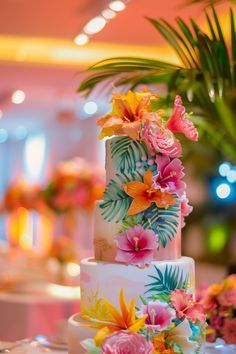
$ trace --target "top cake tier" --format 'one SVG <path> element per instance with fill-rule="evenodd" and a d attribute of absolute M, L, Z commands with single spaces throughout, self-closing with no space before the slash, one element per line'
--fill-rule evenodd
<path fill-rule="evenodd" d="M 95 214 L 95 253 L 97 259 L 113 261 L 125 263 L 143 267 L 150 264 L 154 260 L 159 260 L 160 249 L 178 249 L 172 257 L 169 251 L 163 253 L 167 259 L 172 259 L 180 256 L 180 231 L 184 223 L 184 218 L 192 209 L 188 204 L 185 190 L 186 186 L 183 180 L 184 175 L 182 162 L 179 158 L 182 152 L 181 144 L 176 138 L 173 132 L 183 132 L 188 139 L 197 140 L 197 130 L 187 118 L 181 99 L 178 95 L 175 100 L 173 113 L 168 119 L 164 111 L 156 108 L 158 99 L 156 95 L 146 92 L 133 93 L 129 92 L 124 95 L 117 94 L 113 95 L 113 108 L 111 113 L 99 119 L 98 125 L 102 128 L 100 138 L 114 136 L 106 142 L 106 188 L 103 199 L 99 206 L 100 212 Z M 106 257 L 111 249 L 110 256 Z"/>

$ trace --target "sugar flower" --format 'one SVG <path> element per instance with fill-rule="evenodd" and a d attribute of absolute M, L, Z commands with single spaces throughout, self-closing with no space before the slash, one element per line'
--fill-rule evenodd
<path fill-rule="evenodd" d="M 89 322 L 87 323 L 82 322 L 80 326 L 91 328 L 98 329 L 98 331 L 94 338 L 95 343 L 98 347 L 102 344 L 106 337 L 110 335 L 115 332 L 122 330 L 127 330 L 133 332 L 138 332 L 144 325 L 147 315 L 136 319 L 135 312 L 135 299 L 131 299 L 129 306 L 124 297 L 124 291 L 125 290 L 121 289 L 119 301 L 120 305 L 121 312 L 119 312 L 106 298 L 101 298 L 107 311 L 107 320 L 103 320 L 89 317 L 87 314 L 82 317 Z"/>
<path fill-rule="evenodd" d="M 227 318 L 224 320 L 224 324 L 222 328 L 222 336 L 225 341 L 229 344 L 236 344 L 236 319 L 234 318 Z"/>
<path fill-rule="evenodd" d="M 149 354 L 153 353 L 153 345 L 151 341 L 147 341 L 143 335 L 135 333 L 128 331 L 121 330 L 107 337 L 103 343 L 101 349 L 101 354 Z"/>
<path fill-rule="evenodd" d="M 163 191 L 165 191 L 176 194 L 180 197 L 183 196 L 186 187 L 185 183 L 181 180 L 184 176 L 183 170 L 184 168 L 180 159 L 175 158 L 171 162 L 170 157 L 162 155 L 157 155 L 156 160 L 157 167 L 158 173 L 154 178 L 154 184 L 155 188 L 159 188 Z"/>
<path fill-rule="evenodd" d="M 165 127 L 162 121 L 161 117 L 154 113 L 150 114 L 146 114 L 146 118 L 143 127 L 141 135 L 143 139 L 151 151 L 152 150 L 158 153 L 162 153 L 163 155 L 167 155 L 171 157 L 177 157 L 181 156 L 182 150 L 181 144 L 179 142 L 171 131 Z"/>
<path fill-rule="evenodd" d="M 192 334 L 192 330 L 191 330 L 189 322 L 185 318 L 181 323 L 169 331 L 167 333 L 165 338 L 167 342 L 174 343 L 178 345 L 181 349 L 184 354 L 191 354 L 195 353 L 195 352 L 198 347 L 198 346 L 197 342 L 189 340 Z"/>
<path fill-rule="evenodd" d="M 177 289 L 171 292 L 171 302 L 177 312 L 177 315 L 180 319 L 184 317 L 189 319 L 193 322 L 198 321 L 196 320 L 203 321 L 204 321 L 206 316 L 205 316 L 204 312 L 203 307 L 202 305 L 193 301 L 193 295 L 191 294 L 185 293 L 187 292 L 183 289 Z"/>
<path fill-rule="evenodd" d="M 118 135 L 127 135 L 131 138 L 136 140 L 139 139 L 139 135 L 141 128 L 142 120 L 142 116 L 144 112 L 152 112 L 151 100 L 157 100 L 157 96 L 148 92 L 136 92 L 128 91 L 128 94 L 113 94 L 112 102 L 113 106 L 112 112 L 104 117 L 100 118 L 97 123 L 102 129 L 99 138 L 101 139 L 107 136 Z"/>
<path fill-rule="evenodd" d="M 192 206 L 188 204 L 189 202 L 189 201 L 187 197 L 185 192 L 181 197 L 181 202 L 180 206 L 181 210 L 181 227 L 182 229 L 185 225 L 185 217 L 187 216 L 192 212 L 193 208 Z"/>
<path fill-rule="evenodd" d="M 171 325 L 172 321 L 172 320 L 176 318 L 176 314 L 174 309 L 173 309 L 166 303 L 159 301 L 151 301 L 146 305 L 142 305 L 140 309 L 140 313 L 142 316 L 146 314 L 149 316 L 146 318 L 145 325 L 146 327 L 154 330 L 155 331 L 161 331 L 166 329 Z"/>
<path fill-rule="evenodd" d="M 165 191 L 161 191 L 160 188 L 155 188 L 153 180 L 153 173 L 150 169 L 143 175 L 143 182 L 137 181 L 132 181 L 127 183 L 123 185 L 124 190 L 129 196 L 133 198 L 131 205 L 127 212 L 127 215 L 134 215 L 143 211 L 147 209 L 154 203 L 160 208 L 167 208 L 171 205 L 176 204 L 174 197 L 170 193 Z"/>
<path fill-rule="evenodd" d="M 174 109 L 172 114 L 165 126 L 165 127 L 173 132 L 178 132 L 183 133 L 186 137 L 188 139 L 193 141 L 197 141 L 198 139 L 198 132 L 192 122 L 185 117 L 185 109 L 183 105 L 182 104 L 182 100 L 180 96 L 176 96 L 174 103 Z"/>
<path fill-rule="evenodd" d="M 141 225 L 137 225 L 133 227 L 126 230 L 125 232 L 117 234 L 115 239 L 117 246 L 117 250 L 116 261 L 123 262 L 129 264 L 138 266 L 142 266 L 149 265 L 153 259 L 154 253 L 158 247 L 157 238 L 156 234 L 151 230 L 145 230 Z"/>

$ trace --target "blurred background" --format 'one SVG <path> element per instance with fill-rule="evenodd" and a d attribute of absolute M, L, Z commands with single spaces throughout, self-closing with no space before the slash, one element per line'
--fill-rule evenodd
<path fill-rule="evenodd" d="M 26 296 L 30 293 L 45 304 L 45 297 L 61 302 L 63 307 L 55 309 L 55 319 L 68 316 L 79 307 L 79 259 L 92 255 L 92 210 L 94 201 L 101 197 L 104 186 L 104 143 L 97 139 L 98 131 L 95 120 L 109 111 L 112 90 L 118 92 L 131 87 L 142 88 L 147 85 L 160 96 L 171 98 L 177 92 L 181 93 L 188 112 L 193 112 L 193 119 L 200 131 L 200 143 L 184 146 L 187 192 L 194 209 L 183 231 L 183 254 L 193 257 L 197 263 L 197 282 L 220 280 L 236 267 L 236 169 L 235 94 L 236 76 L 234 72 L 235 42 L 232 15 L 236 6 L 229 1 L 215 1 L 215 12 L 207 6 L 208 18 L 204 11 L 209 1 L 194 1 L 190 4 L 180 0 L 165 2 L 158 0 L 132 0 L 128 1 L 92 0 L 63 0 L 59 1 L 1 0 L 0 23 L 0 214 L 0 317 L 6 315 L 6 294 Z M 129 60 L 117 59 L 118 66 L 95 67 L 95 71 L 84 71 L 91 65 L 109 57 L 128 57 Z M 194 30 L 197 37 L 193 40 L 184 24 L 190 24 L 191 16 L 202 31 Z M 177 23 L 185 41 L 179 39 L 171 28 L 178 16 L 182 19 Z M 211 34 L 212 42 L 204 43 L 205 33 Z M 0 328 L 0 335 L 13 339 L 7 332 Z M 209 17 L 217 34 L 216 39 L 209 25 Z M 147 18 L 163 19 L 167 22 L 154 22 Z M 56 330 L 54 325 L 47 327 L 48 332 Z M 172 68 L 162 63 L 173 63 Z M 140 62 L 131 58 L 142 57 Z"/>

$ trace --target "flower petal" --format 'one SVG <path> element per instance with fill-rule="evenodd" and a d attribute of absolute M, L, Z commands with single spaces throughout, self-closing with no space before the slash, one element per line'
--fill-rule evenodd
<path fill-rule="evenodd" d="M 153 173 L 150 169 L 146 171 L 143 177 L 144 183 L 150 187 L 153 185 Z"/>
<path fill-rule="evenodd" d="M 142 196 L 142 195 L 149 187 L 149 186 L 139 181 L 132 181 L 125 184 L 123 184 L 124 191 L 130 196 L 134 198 L 134 197 L 138 196 Z"/>
<path fill-rule="evenodd" d="M 129 215 L 134 215 L 139 213 L 147 209 L 151 205 L 151 201 L 150 201 L 144 197 L 140 196 L 137 196 L 132 202 L 129 209 L 128 210 L 126 214 Z"/>

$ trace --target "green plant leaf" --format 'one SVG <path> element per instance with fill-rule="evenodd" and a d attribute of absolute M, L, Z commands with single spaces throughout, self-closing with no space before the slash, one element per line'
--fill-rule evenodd
<path fill-rule="evenodd" d="M 160 294 L 165 297 L 170 295 L 170 292 L 176 289 L 187 289 L 188 285 L 189 276 L 184 274 L 183 270 L 182 270 L 177 266 L 172 266 L 166 265 L 164 272 L 163 274 L 160 269 L 159 270 L 157 266 L 154 266 L 156 273 L 155 275 L 149 275 L 148 277 L 152 279 L 152 282 L 145 285 L 148 289 L 145 293 L 145 294 L 150 293 L 155 293 L 151 295 L 157 296 Z"/>
<path fill-rule="evenodd" d="M 111 152 L 111 156 L 114 164 L 121 173 L 134 173 L 137 169 L 136 163 L 140 161 L 144 155 L 144 157 L 148 158 L 148 153 L 146 145 L 142 142 L 138 142 L 137 140 L 134 140 L 127 136 L 119 136 L 121 137 L 116 137 L 112 139 L 110 144 Z"/>
<path fill-rule="evenodd" d="M 171 205 L 166 209 L 159 208 L 153 203 L 151 206 L 144 214 L 141 225 L 146 229 L 150 229 L 154 231 L 158 235 L 159 239 L 159 243 L 164 247 L 166 247 L 168 240 L 172 241 L 176 234 L 178 228 L 179 222 L 179 217 L 180 207 L 179 202 L 177 199 L 175 205 Z"/>

